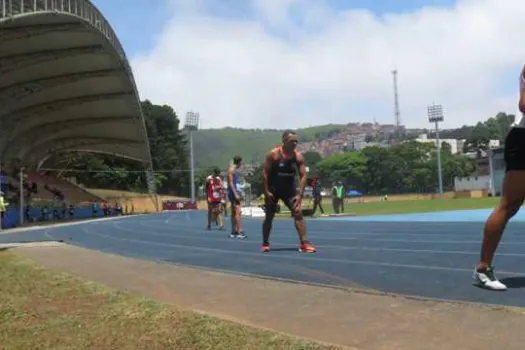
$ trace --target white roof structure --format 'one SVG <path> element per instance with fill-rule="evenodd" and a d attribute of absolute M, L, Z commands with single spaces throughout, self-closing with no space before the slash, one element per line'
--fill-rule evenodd
<path fill-rule="evenodd" d="M 17 159 L 27 166 L 38 166 L 57 152 L 80 151 L 106 153 L 151 164 L 150 149 L 139 98 L 131 69 L 122 47 L 108 22 L 89 0 L 0 0 L 0 161 L 5 162 Z"/>

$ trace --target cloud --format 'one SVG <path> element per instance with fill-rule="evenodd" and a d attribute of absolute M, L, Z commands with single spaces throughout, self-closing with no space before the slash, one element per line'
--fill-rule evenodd
<path fill-rule="evenodd" d="M 393 86 L 391 69 L 398 68 L 400 106 L 402 122 L 409 127 L 427 127 L 426 106 L 432 102 L 443 104 L 446 113 L 444 127 L 452 127 L 484 120 L 500 111 L 516 113 L 517 77 L 521 65 L 525 63 L 525 46 L 523 42 L 523 19 L 525 15 L 525 2 L 517 0 L 463 0 L 448 8 L 428 7 L 402 13 L 384 13 L 380 16 L 364 9 L 335 10 L 329 6 L 329 1 L 313 0 L 251 0 L 242 11 L 228 12 L 228 7 L 211 8 L 212 0 L 172 0 L 173 17 L 165 26 L 155 48 L 146 54 L 132 58 L 132 63 L 141 97 L 172 105 L 181 116 L 188 110 L 199 111 L 204 127 L 236 126 L 241 127 L 295 128 L 318 124 L 376 120 L 381 123 L 393 123 Z"/>

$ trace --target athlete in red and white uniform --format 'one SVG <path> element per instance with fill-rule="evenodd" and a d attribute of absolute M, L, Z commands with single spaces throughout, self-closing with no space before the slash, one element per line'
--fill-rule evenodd
<path fill-rule="evenodd" d="M 208 222 L 207 229 L 210 230 L 212 220 L 216 221 L 216 222 L 220 229 L 223 229 L 224 225 L 222 218 L 223 207 L 222 202 L 225 194 L 224 193 L 223 182 L 220 176 L 220 170 L 216 168 L 213 175 L 211 175 L 206 178 L 206 187 L 208 207 Z"/>
<path fill-rule="evenodd" d="M 223 195 L 221 200 L 222 210 L 223 216 L 226 217 L 227 215 L 227 193 L 224 189 L 224 186 L 223 188 Z"/>

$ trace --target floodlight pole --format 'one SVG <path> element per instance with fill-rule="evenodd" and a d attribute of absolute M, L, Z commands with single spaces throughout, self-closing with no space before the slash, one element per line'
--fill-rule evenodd
<path fill-rule="evenodd" d="M 436 138 L 437 148 L 437 156 L 438 172 L 439 192 L 441 194 L 443 194 L 443 186 L 442 173 L 441 152 L 441 144 L 439 134 L 439 130 L 438 123 L 436 120 L 435 125 Z"/>
<path fill-rule="evenodd" d="M 489 189 L 492 197 L 495 197 L 496 195 L 494 179 L 494 159 L 493 161 L 494 152 L 490 149 L 487 150 L 487 155 L 489 163 Z"/>
<path fill-rule="evenodd" d="M 195 182 L 194 163 L 194 157 L 193 138 L 193 132 L 194 131 L 190 130 L 190 162 L 191 176 L 190 174 L 191 180 L 191 200 L 195 202 Z"/>
<path fill-rule="evenodd" d="M 19 203 L 19 218 L 20 226 L 24 224 L 24 213 L 25 215 L 24 206 L 24 168 L 22 167 L 20 168 L 19 177 L 20 194 Z"/>
<path fill-rule="evenodd" d="M 439 136 L 439 126 L 438 124 L 444 120 L 443 109 L 441 105 L 433 104 L 427 107 L 428 121 L 435 124 L 436 142 L 437 162 L 438 174 L 438 178 L 439 194 L 443 195 L 442 165 L 441 167 L 441 144 Z"/>
<path fill-rule="evenodd" d="M 190 151 L 190 177 L 191 195 L 191 199 L 194 203 L 196 199 L 195 192 L 195 172 L 194 159 L 193 136 L 193 131 L 198 130 L 199 124 L 199 113 L 191 112 L 191 111 L 186 113 L 185 127 L 189 131 Z"/>

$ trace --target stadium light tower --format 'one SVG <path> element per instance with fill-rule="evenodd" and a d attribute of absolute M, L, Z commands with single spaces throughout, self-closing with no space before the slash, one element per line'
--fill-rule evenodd
<path fill-rule="evenodd" d="M 199 124 L 199 114 L 191 111 L 186 113 L 184 127 L 189 132 L 190 148 L 190 170 L 191 200 L 194 201 L 196 200 L 195 195 L 195 184 L 194 161 L 193 138 L 193 132 L 198 130 Z"/>
<path fill-rule="evenodd" d="M 439 135 L 439 122 L 443 122 L 444 118 L 442 105 L 438 105 L 432 104 L 427 107 L 428 119 L 430 123 L 434 123 L 435 125 L 437 155 L 438 177 L 439 193 L 443 194 L 442 170 L 441 165 L 441 147 Z"/>

